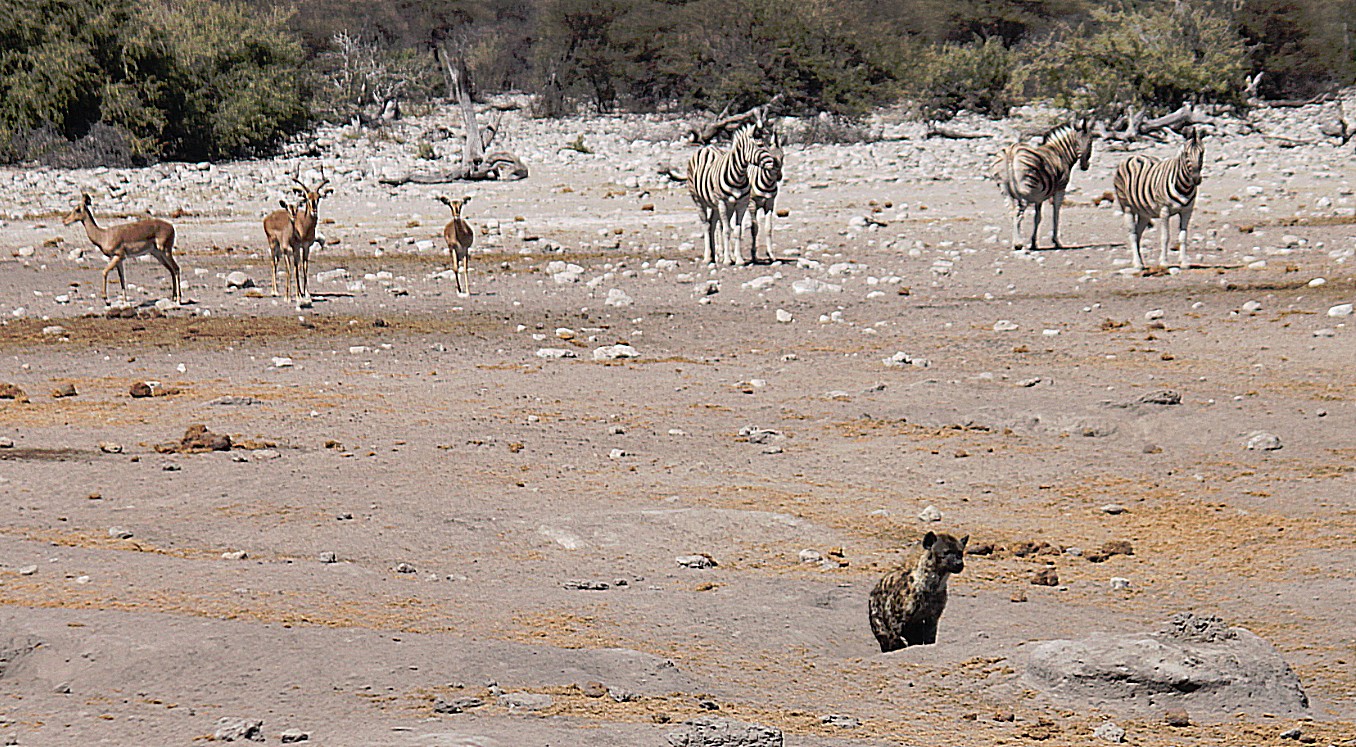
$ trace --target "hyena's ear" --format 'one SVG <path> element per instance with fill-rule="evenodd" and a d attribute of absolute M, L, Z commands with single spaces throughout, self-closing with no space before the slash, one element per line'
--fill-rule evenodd
<path fill-rule="evenodd" d="M 959 543 L 962 550 L 966 548 L 969 539 L 969 535 L 965 535 L 960 539 Z"/>
<path fill-rule="evenodd" d="M 930 531 L 925 534 L 922 541 L 923 547 L 926 551 L 935 544 L 937 537 L 935 533 Z"/>

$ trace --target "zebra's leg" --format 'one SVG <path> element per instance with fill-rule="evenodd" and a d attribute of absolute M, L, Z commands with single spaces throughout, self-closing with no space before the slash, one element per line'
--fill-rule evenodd
<path fill-rule="evenodd" d="M 751 234 L 750 247 L 750 264 L 757 264 L 757 259 L 758 237 L 761 227 L 762 213 L 762 209 L 758 207 L 752 207 L 750 211 L 750 230 Z"/>
<path fill-rule="evenodd" d="M 1030 251 L 1035 252 L 1038 247 L 1038 242 L 1037 238 L 1041 220 L 1042 202 L 1035 202 L 1033 209 L 1033 223 L 1031 235 Z"/>
<path fill-rule="evenodd" d="M 1058 238 L 1059 222 L 1060 212 L 1065 192 L 1061 190 L 1053 193 L 1051 201 L 1052 206 L 1051 217 L 1052 221 L 1051 236 L 1051 243 L 1056 250 L 1062 248 Z"/>
<path fill-rule="evenodd" d="M 742 240 L 744 229 L 744 223 L 748 216 L 748 201 L 739 201 L 733 206 L 732 227 L 731 231 L 733 240 L 727 263 L 731 265 L 744 265 L 742 250 Z"/>
<path fill-rule="evenodd" d="M 763 230 L 766 240 L 766 253 L 769 263 L 777 262 L 773 247 L 773 225 L 774 211 L 771 204 L 764 208 L 762 217 L 766 221 Z"/>
<path fill-rule="evenodd" d="M 1014 250 L 1021 251 L 1024 247 L 1021 240 L 1021 223 L 1026 207 L 1025 203 L 1017 199 L 1009 197 L 1008 201 L 1012 224 L 1012 238 L 1011 245 Z"/>
<path fill-rule="evenodd" d="M 702 208 L 702 217 L 705 228 L 705 245 L 703 257 L 704 264 L 711 264 L 715 262 L 715 248 L 717 225 L 717 216 L 714 209 Z"/>
<path fill-rule="evenodd" d="M 1170 206 L 1165 205 L 1161 211 L 1159 216 L 1161 220 L 1160 229 L 1160 244 L 1159 267 L 1167 267 L 1167 254 L 1170 242 L 1171 232 L 1171 219 Z"/>
<path fill-rule="evenodd" d="M 1128 236 L 1128 244 L 1131 251 L 1132 267 L 1136 270 L 1142 270 L 1144 266 L 1140 244 L 1141 237 L 1144 229 L 1144 220 L 1127 208 L 1123 214 Z"/>
<path fill-rule="evenodd" d="M 1183 269 L 1187 268 L 1186 248 L 1188 239 L 1188 227 L 1194 208 L 1194 203 L 1183 207 L 1179 215 L 1178 260 L 1178 266 Z"/>

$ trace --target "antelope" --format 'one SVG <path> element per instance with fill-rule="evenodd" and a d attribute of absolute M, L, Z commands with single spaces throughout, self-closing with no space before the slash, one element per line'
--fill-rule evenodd
<path fill-rule="evenodd" d="M 315 241 L 315 231 L 318 220 L 318 204 L 322 198 L 333 193 L 334 189 L 324 189 L 330 180 L 323 175 L 323 164 L 320 168 L 321 181 L 312 188 L 300 180 L 299 166 L 291 180 L 296 184 L 291 189 L 302 198 L 293 217 L 289 257 L 291 275 L 287 292 L 289 299 L 294 289 L 300 303 L 309 303 L 309 281 L 308 274 L 310 250 Z"/>
<path fill-rule="evenodd" d="M 470 196 L 460 199 L 451 199 L 441 195 L 436 198 L 452 210 L 452 219 L 446 224 L 443 234 L 448 246 L 448 254 L 454 258 L 454 274 L 458 295 L 469 295 L 469 252 L 474 240 L 474 233 L 471 227 L 461 216 L 462 208 L 471 200 Z M 462 274 L 465 274 L 465 285 L 463 286 Z"/>
<path fill-rule="evenodd" d="M 286 277 L 286 292 L 289 298 L 295 285 L 294 274 L 296 270 L 292 263 L 292 248 L 294 240 L 295 222 L 302 203 L 293 206 L 280 199 L 279 204 L 281 208 L 269 214 L 263 221 L 263 226 L 269 246 L 272 271 L 271 275 L 272 285 L 271 296 L 278 297 L 277 273 L 279 261 L 282 260 Z"/>
<path fill-rule="evenodd" d="M 107 287 L 109 273 L 116 269 L 121 287 L 122 299 L 126 301 L 127 288 L 123 263 L 125 259 L 149 254 L 160 262 L 170 273 L 173 302 L 181 303 L 180 267 L 172 255 L 175 232 L 174 226 L 164 220 L 149 218 L 126 224 L 103 228 L 98 226 L 90 210 L 92 199 L 88 193 L 82 193 L 79 202 L 63 219 L 63 225 L 68 226 L 78 221 L 82 223 L 89 239 L 110 260 L 102 273 L 102 298 L 107 304 Z"/>

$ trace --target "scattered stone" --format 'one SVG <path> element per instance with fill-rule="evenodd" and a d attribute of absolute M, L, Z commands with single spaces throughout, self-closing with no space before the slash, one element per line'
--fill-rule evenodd
<path fill-rule="evenodd" d="M 439 713 L 456 714 L 484 706 L 485 701 L 477 697 L 465 696 L 455 698 L 448 700 L 441 697 L 436 698 L 433 705 L 433 711 Z"/>
<path fill-rule="evenodd" d="M 7 383 L 0 383 L 0 400 L 12 400 L 18 403 L 28 403 L 29 399 L 25 391 L 21 388 L 13 384 Z"/>
<path fill-rule="evenodd" d="M 263 401 L 250 396 L 226 395 L 210 401 L 205 404 L 215 406 L 250 406 L 262 404 Z"/>
<path fill-rule="evenodd" d="M 1314 337 L 1325 338 L 1331 338 L 1335 336 L 1336 332 L 1333 328 L 1324 328 L 1322 329 L 1316 330 L 1312 333 Z"/>
<path fill-rule="evenodd" d="M 245 272 L 236 270 L 228 273 L 225 279 L 227 289 L 242 289 L 255 287 L 255 282 Z"/>
<path fill-rule="evenodd" d="M 1013 591 L 1010 596 L 1010 602 L 1015 603 L 1024 603 L 1028 601 L 1028 597 L 1026 591 L 1023 589 L 1018 588 Z"/>
<path fill-rule="evenodd" d="M 542 693 L 515 692 L 513 693 L 506 693 L 499 696 L 499 704 L 511 711 L 538 711 L 551 707 L 555 702 L 550 695 Z"/>
<path fill-rule="evenodd" d="M 119 443 L 110 441 L 99 441 L 97 447 L 102 453 L 113 454 L 118 454 L 123 453 L 124 449 L 123 445 Z"/>
<path fill-rule="evenodd" d="M 275 368 L 289 368 L 295 366 L 292 357 L 282 356 L 271 357 L 271 365 Z"/>
<path fill-rule="evenodd" d="M 1259 450 L 1270 451 L 1282 449 L 1282 444 L 1280 438 L 1273 434 L 1260 431 L 1250 433 L 1244 445 L 1245 449 L 1250 450 Z"/>
<path fill-rule="evenodd" d="M 243 560 L 248 558 L 248 555 L 246 551 L 240 550 L 242 551 L 229 551 L 222 554 L 221 558 L 225 560 Z"/>
<path fill-rule="evenodd" d="M 604 360 L 631 359 L 640 357 L 639 352 L 632 346 L 625 344 L 616 344 L 611 346 L 606 346 L 595 349 L 592 354 L 593 360 Z"/>
<path fill-rule="evenodd" d="M 1164 720 L 1167 725 L 1174 727 L 1186 727 L 1191 725 L 1190 717 L 1187 711 L 1183 708 L 1170 708 L 1164 712 Z"/>
<path fill-rule="evenodd" d="M 1280 739 L 1285 739 L 1296 740 L 1300 739 L 1302 732 L 1300 728 L 1296 727 L 1282 732 L 1279 736 Z"/>
<path fill-rule="evenodd" d="M 1099 510 L 1110 515 L 1117 515 L 1125 513 L 1127 511 L 1126 507 L 1120 504 L 1113 504 L 1115 503 L 1103 505 Z"/>
<path fill-rule="evenodd" d="M 60 336 L 64 335 L 68 332 L 63 326 L 57 325 L 44 326 L 41 333 L 45 336 Z"/>
<path fill-rule="evenodd" d="M 1169 406 L 1181 405 L 1181 395 L 1177 392 L 1170 390 L 1161 390 L 1143 395 L 1138 400 L 1139 403 Z"/>
<path fill-rule="evenodd" d="M 536 351 L 536 356 L 545 359 L 570 359 L 578 357 L 576 352 L 570 349 L 554 348 L 541 348 Z"/>
<path fill-rule="evenodd" d="M 226 742 L 241 740 L 258 741 L 266 741 L 262 731 L 263 720 L 238 719 L 227 717 L 223 717 L 217 721 L 217 727 L 213 735 L 213 740 Z"/>
<path fill-rule="evenodd" d="M 1353 315 L 1354 306 L 1350 303 L 1334 305 L 1328 309 L 1327 314 L 1330 317 L 1344 317 Z"/>
<path fill-rule="evenodd" d="M 1083 556 L 1091 562 L 1098 563 L 1102 562 L 1115 555 L 1133 555 L 1133 545 L 1129 541 L 1123 540 L 1112 540 L 1104 543 L 1098 551 L 1087 553 Z"/>
<path fill-rule="evenodd" d="M 595 681 L 590 681 L 581 685 L 577 685 L 578 689 L 585 697 L 594 698 L 601 698 L 607 695 L 608 690 L 601 682 Z"/>
<path fill-rule="evenodd" d="M 911 356 L 903 351 L 899 351 L 889 358 L 883 360 L 884 365 L 889 366 L 912 366 L 922 368 L 926 368 L 930 367 L 930 361 L 924 358 Z"/>
<path fill-rule="evenodd" d="M 296 743 L 310 741 L 310 733 L 297 729 L 287 729 L 279 733 L 279 739 L 281 743 Z"/>
<path fill-rule="evenodd" d="M 821 724 L 843 728 L 856 728 L 860 727 L 862 722 L 858 719 L 851 716 L 839 714 L 829 714 L 821 717 Z"/>
<path fill-rule="evenodd" d="M 131 539 L 134 535 L 132 531 L 124 527 L 119 526 L 115 526 L 108 529 L 108 534 L 111 538 L 118 539 Z"/>
<path fill-rule="evenodd" d="M 1033 585 L 1037 585 L 1054 587 L 1059 585 L 1059 579 L 1055 567 L 1051 566 L 1044 566 L 1033 573 L 1030 583 Z"/>
<path fill-rule="evenodd" d="M 144 398 L 177 395 L 180 391 L 176 388 L 164 387 L 159 382 L 141 381 L 132 384 L 129 390 L 130 396 L 134 398 Z"/>
<path fill-rule="evenodd" d="M 1007 332 L 1019 330 L 1019 325 L 1009 320 L 999 320 L 993 324 L 993 331 L 998 332 Z"/>
<path fill-rule="evenodd" d="M 684 722 L 685 728 L 668 734 L 666 738 L 671 747 L 783 747 L 784 743 L 783 733 L 778 729 L 750 723 L 715 717 L 700 717 Z"/>
<path fill-rule="evenodd" d="M 615 686 L 608 688 L 608 697 L 619 703 L 632 702 L 640 700 L 640 696 L 630 691 Z"/>
<path fill-rule="evenodd" d="M 803 549 L 798 554 L 799 562 L 807 564 L 816 564 L 821 563 L 824 559 L 822 554 L 812 549 Z"/>
<path fill-rule="evenodd" d="M 941 511 L 932 505 L 927 505 L 918 515 L 918 520 L 925 522 L 938 522 L 943 518 Z"/>
<path fill-rule="evenodd" d="M 68 382 L 59 386 L 52 390 L 51 397 L 55 399 L 73 397 L 77 396 L 78 392 L 73 384 Z"/>
<path fill-rule="evenodd" d="M 795 294 L 820 293 L 830 293 L 839 292 L 843 289 L 841 285 L 827 283 L 814 278 L 807 277 L 792 282 L 792 289 Z"/>
<path fill-rule="evenodd" d="M 411 564 L 404 562 L 402 562 L 395 565 L 393 570 L 397 573 L 406 574 L 411 574 L 416 572 L 416 568 Z"/>
<path fill-rule="evenodd" d="M 563 588 L 574 590 L 599 591 L 605 591 L 610 588 L 610 584 L 604 581 L 592 580 L 572 580 L 567 581 L 562 584 Z"/>
<path fill-rule="evenodd" d="M 229 451 L 232 447 L 232 442 L 230 436 L 211 432 L 202 424 L 192 424 L 186 430 L 184 435 L 178 444 L 166 444 L 160 446 L 169 446 L 168 451 L 183 453 L 202 453 L 214 451 Z M 165 452 L 158 446 L 157 451 Z"/>
<path fill-rule="evenodd" d="M 15 443 L 12 438 L 7 437 L 0 437 L 0 449 L 11 449 L 15 447 Z"/>
<path fill-rule="evenodd" d="M 719 565 L 712 556 L 706 553 L 699 554 L 680 556 L 676 558 L 678 566 L 695 569 L 708 569 Z"/>
<path fill-rule="evenodd" d="M 28 565 L 20 568 L 18 570 L 19 575 L 26 576 L 35 575 L 39 567 L 35 565 Z"/>
<path fill-rule="evenodd" d="M 608 306 L 619 307 L 627 306 L 633 304 L 633 299 L 622 290 L 613 288 L 609 290 L 606 298 L 604 304 Z"/>
<path fill-rule="evenodd" d="M 1093 730 L 1093 737 L 1114 743 L 1123 743 L 1126 734 L 1125 729 L 1112 722 L 1105 722 Z"/>
<path fill-rule="evenodd" d="M 333 552 L 323 552 L 319 554 L 318 559 L 322 564 L 333 564 L 338 562 L 337 554 Z"/>
<path fill-rule="evenodd" d="M 1111 590 L 1127 590 L 1131 587 L 1131 583 L 1129 579 L 1121 577 L 1112 577 L 1109 582 Z"/>
<path fill-rule="evenodd" d="M 69 682 L 61 682 L 53 688 L 53 692 L 60 694 L 70 694 L 72 690 Z"/>
<path fill-rule="evenodd" d="M 759 444 L 767 444 L 771 442 L 781 440 L 785 438 L 781 432 L 773 429 L 764 428 L 756 426 L 743 426 L 738 433 L 739 437 L 744 438 L 750 443 Z"/>
<path fill-rule="evenodd" d="M 1058 640 L 1035 643 L 1028 648 L 1024 680 L 1055 697 L 1141 717 L 1168 709 L 1186 710 L 1215 717 L 1232 717 L 1235 713 L 1297 715 L 1307 713 L 1308 701 L 1297 677 L 1272 645 L 1243 628 L 1231 628 L 1216 618 L 1183 613 L 1170 620 L 1162 632 L 1115 635 L 1100 632 L 1079 640 Z"/>
<path fill-rule="evenodd" d="M 776 321 L 780 323 L 792 323 L 794 319 L 793 315 L 788 311 L 781 309 L 777 309 L 775 314 Z"/>

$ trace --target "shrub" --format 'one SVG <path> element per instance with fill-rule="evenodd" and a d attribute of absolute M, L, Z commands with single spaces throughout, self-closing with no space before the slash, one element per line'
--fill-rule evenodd
<path fill-rule="evenodd" d="M 1105 115 L 1117 114 L 1128 106 L 1159 114 L 1176 108 L 1189 101 L 1241 105 L 1245 74 L 1249 71 L 1247 48 L 1227 17 L 1199 4 L 1180 3 L 1125 10 L 1095 9 L 1087 26 L 1067 27 L 1044 43 L 1031 46 L 1019 76 L 1026 93 L 1051 97 L 1059 104 L 1075 108 L 1095 108 Z"/>
<path fill-rule="evenodd" d="M 331 49 L 318 56 L 317 61 L 321 82 L 316 98 L 316 109 L 322 116 L 343 120 L 349 119 L 366 107 L 373 106 L 380 108 L 388 99 L 397 98 L 405 101 L 424 102 L 437 95 L 444 82 L 431 51 L 386 47 L 345 31 L 337 33 L 331 41 Z"/>
<path fill-rule="evenodd" d="M 905 90 L 915 98 L 923 118 L 928 121 L 947 121 L 963 110 L 995 116 L 1005 116 L 1013 104 L 1010 89 L 1014 68 L 1014 55 L 995 37 L 980 43 L 967 45 L 945 44 L 923 52 L 915 67 L 914 81 Z"/>

